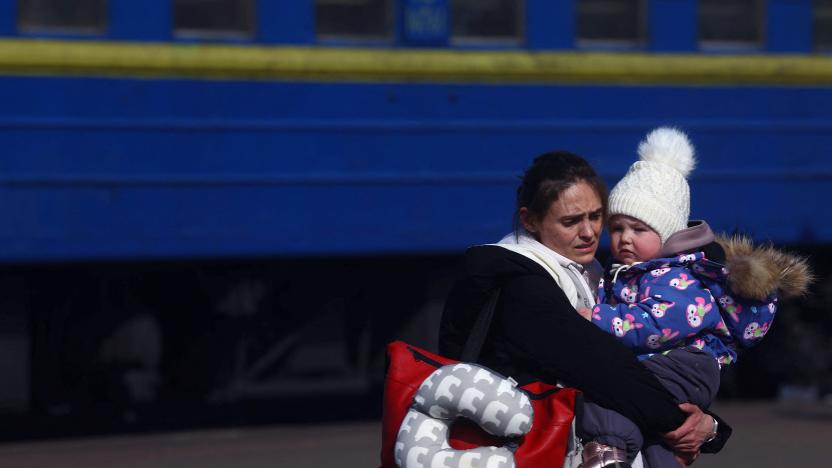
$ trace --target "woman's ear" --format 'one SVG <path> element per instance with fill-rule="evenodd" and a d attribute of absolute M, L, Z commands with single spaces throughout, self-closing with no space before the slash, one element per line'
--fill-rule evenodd
<path fill-rule="evenodd" d="M 534 218 L 529 212 L 528 208 L 524 207 L 521 207 L 518 212 L 520 222 L 526 231 L 533 234 L 537 233 L 537 224 L 534 219 Z"/>

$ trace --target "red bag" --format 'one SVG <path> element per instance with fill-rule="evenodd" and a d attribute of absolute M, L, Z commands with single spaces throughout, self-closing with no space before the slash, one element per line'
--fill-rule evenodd
<path fill-rule="evenodd" d="M 529 395 L 534 411 L 534 419 L 530 432 L 520 439 L 519 446 L 514 454 L 516 465 L 520 468 L 547 468 L 561 466 L 565 457 L 579 391 L 573 388 L 562 388 L 540 382 L 534 382 L 521 387 Z M 423 380 L 441 366 L 458 362 L 426 351 L 401 341 L 395 341 L 388 345 L 388 368 L 385 382 L 382 435 L 381 468 L 396 468 L 394 457 L 394 447 L 399 428 L 411 404 L 413 397 Z M 452 428 L 449 442 L 454 449 L 466 449 L 484 445 L 504 445 L 506 441 L 485 432 L 477 426 L 461 418 Z"/>

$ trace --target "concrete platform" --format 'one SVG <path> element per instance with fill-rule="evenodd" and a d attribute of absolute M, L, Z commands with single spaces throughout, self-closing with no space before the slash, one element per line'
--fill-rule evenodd
<path fill-rule="evenodd" d="M 75 468 L 183 468 L 328 467 L 376 467 L 378 462 L 380 425 L 377 421 L 199 431 L 13 443 L 0 444 L 0 467 L 43 468 L 50 467 Z M 754 402 L 750 403 L 720 403 L 714 408 L 735 427 L 735 434 L 720 455 L 705 455 L 693 465 L 703 468 L 752 466 L 756 467 L 811 466 L 829 466 L 830 438 L 832 434 L 832 405 L 818 404 L 785 404 L 774 402 Z"/>

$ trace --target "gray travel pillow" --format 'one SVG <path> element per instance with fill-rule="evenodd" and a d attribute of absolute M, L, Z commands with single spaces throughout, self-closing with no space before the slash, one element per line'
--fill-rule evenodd
<path fill-rule="evenodd" d="M 494 468 L 515 468 L 513 451 L 505 447 L 481 447 L 465 450 L 452 449 L 448 442 L 450 428 L 456 418 L 463 417 L 474 422 L 487 432 L 496 436 L 513 438 L 522 436 L 530 430 L 533 422 L 533 409 L 528 396 L 514 381 L 503 377 L 486 368 L 473 364 L 462 363 L 442 366 L 425 379 L 413 398 L 413 404 L 404 419 L 398 433 L 394 456 L 399 468 L 456 468 L 471 467 Z"/>

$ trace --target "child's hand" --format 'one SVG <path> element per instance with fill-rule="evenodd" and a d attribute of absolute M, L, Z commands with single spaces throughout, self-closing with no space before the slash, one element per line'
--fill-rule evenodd
<path fill-rule="evenodd" d="M 582 307 L 577 309 L 577 311 L 581 316 L 587 320 L 591 321 L 592 314 L 592 310 L 588 308 Z"/>

